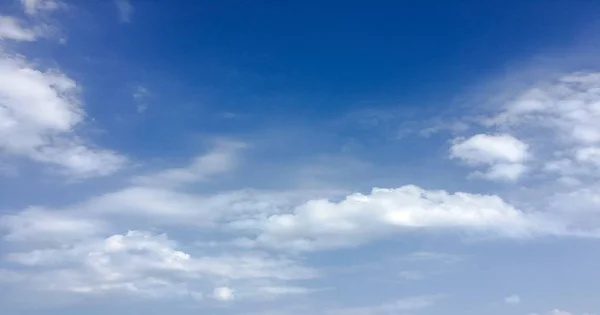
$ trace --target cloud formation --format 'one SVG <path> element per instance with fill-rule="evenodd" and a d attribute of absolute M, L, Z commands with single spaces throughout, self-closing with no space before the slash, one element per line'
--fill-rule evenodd
<path fill-rule="evenodd" d="M 87 144 L 78 136 L 76 130 L 84 123 L 85 115 L 79 95 L 79 88 L 76 82 L 57 69 L 41 70 L 28 63 L 23 57 L 11 55 L 3 52 L 0 55 L 0 153 L 28 158 L 34 161 L 56 166 L 58 171 L 77 178 L 108 175 L 120 169 L 128 160 L 114 151 L 94 147 Z"/>
<path fill-rule="evenodd" d="M 510 135 L 502 134 L 477 134 L 467 139 L 461 138 L 457 138 L 452 141 L 450 152 L 450 157 L 461 159 L 473 166 L 485 165 L 489 167 L 486 171 L 473 173 L 473 175 L 492 180 L 508 180 L 513 181 L 518 179 L 526 170 L 525 162 L 529 158 L 528 145 Z"/>
<path fill-rule="evenodd" d="M 21 3 L 25 12 L 29 15 L 35 15 L 55 10 L 59 8 L 64 5 L 60 1 L 56 0 L 21 0 Z"/>
<path fill-rule="evenodd" d="M 39 30 L 34 29 L 26 27 L 22 21 L 14 17 L 8 16 L 0 16 L 0 39 L 7 39 L 19 41 L 34 41 L 40 34 Z"/>
<path fill-rule="evenodd" d="M 525 238 L 539 235 L 564 233 L 562 227 L 534 213 L 527 213 L 520 211 L 507 203 L 497 196 L 489 195 L 479 195 L 459 192 L 454 194 L 443 191 L 429 191 L 416 186 L 406 186 L 394 189 L 373 189 L 370 195 L 353 194 L 338 202 L 333 202 L 326 200 L 311 200 L 294 208 L 290 213 L 276 214 L 259 221 L 243 221 L 232 224 L 238 228 L 258 231 L 258 236 L 253 240 L 256 244 L 284 249 L 309 250 L 353 246 L 401 232 L 415 232 L 431 230 L 453 231 L 475 235 L 516 238 Z"/>

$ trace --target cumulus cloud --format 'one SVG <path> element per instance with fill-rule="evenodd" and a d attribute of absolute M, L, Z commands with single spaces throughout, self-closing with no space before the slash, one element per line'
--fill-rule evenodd
<path fill-rule="evenodd" d="M 395 189 L 374 189 L 370 195 L 354 194 L 339 202 L 333 202 L 326 200 L 312 200 L 298 206 L 290 213 L 272 215 L 262 220 L 254 221 L 250 220 L 234 223 L 235 228 L 257 230 L 258 235 L 254 241 L 259 244 L 284 249 L 307 250 L 352 246 L 371 240 L 384 237 L 400 231 L 440 230 L 494 236 L 523 238 L 543 234 L 563 233 L 561 227 L 537 215 L 520 211 L 507 203 L 497 196 L 469 194 L 460 192 L 452 194 L 445 191 L 430 191 L 414 186 L 406 186 Z"/>
<path fill-rule="evenodd" d="M 506 98 L 506 102 L 488 112 L 479 114 L 473 129 L 485 129 L 480 134 L 467 138 L 455 138 L 451 151 L 451 156 L 461 159 L 474 166 L 481 165 L 489 165 L 485 171 L 476 171 L 471 175 L 494 179 L 517 179 L 528 173 L 528 182 L 521 185 L 522 193 L 516 190 L 510 190 L 511 195 L 516 196 L 513 201 L 546 212 L 580 230 L 595 230 L 599 225 L 598 201 L 596 195 L 599 190 L 597 184 L 600 177 L 600 123 L 600 72 L 576 72 L 552 79 L 536 83 L 516 94 Z M 493 147 L 498 151 L 489 151 L 490 143 L 495 143 Z M 518 139 L 528 139 L 526 143 Z"/>
<path fill-rule="evenodd" d="M 126 159 L 115 152 L 90 146 L 77 136 L 76 129 L 84 122 L 85 114 L 79 96 L 79 88 L 76 82 L 58 70 L 43 71 L 26 62 L 22 57 L 1 53 L 0 58 L 0 153 L 28 158 L 35 161 L 58 166 L 60 171 L 76 177 L 102 176 L 113 173 L 125 164 Z"/>
<path fill-rule="evenodd" d="M 600 126 L 597 122 L 600 118 L 600 73 L 593 73 L 577 72 L 559 78 L 553 81 L 537 85 L 517 96 L 510 102 L 504 105 L 498 112 L 491 115 L 483 121 L 484 125 L 491 127 L 509 130 L 514 134 L 520 134 L 536 140 L 537 150 L 540 154 L 540 161 L 546 165 L 540 169 L 559 174 L 566 174 L 578 168 L 580 176 L 594 176 L 600 173 L 594 162 L 595 158 L 598 154 L 598 145 L 600 141 Z"/>
<path fill-rule="evenodd" d="M 528 156 L 527 150 L 528 146 L 519 140 L 509 135 L 502 134 L 498 135 L 479 134 L 467 139 L 456 139 L 451 148 L 451 156 L 462 159 L 470 163 L 477 164 L 492 164 L 500 162 L 517 163 L 523 162 Z"/>
<path fill-rule="evenodd" d="M 273 283 L 316 277 L 317 273 L 313 270 L 299 265 L 288 259 L 252 253 L 228 254 L 194 254 L 178 249 L 179 245 L 164 234 L 155 234 L 144 231 L 130 231 L 123 234 L 116 234 L 103 238 L 92 237 L 78 241 L 68 242 L 52 247 L 48 247 L 26 252 L 14 252 L 7 255 L 6 260 L 21 266 L 15 274 L 23 276 L 20 281 L 34 290 L 65 292 L 81 294 L 105 294 L 113 292 L 121 292 L 137 295 L 159 297 L 200 295 L 207 290 L 215 283 L 225 281 L 244 284 L 251 280 L 267 280 Z M 233 298 L 233 290 L 227 287 L 219 287 L 213 291 L 213 297 L 220 300 L 229 300 Z"/>
<path fill-rule="evenodd" d="M 600 106 L 597 102 L 600 98 L 598 87 L 600 83 L 600 73 L 593 73 L 577 72 L 562 77 L 552 82 L 533 87 L 505 105 L 502 111 L 486 120 L 486 124 L 492 126 L 516 126 L 521 125 L 538 128 L 543 128 L 555 131 L 560 139 L 572 143 L 591 144 L 600 142 L 600 126 L 596 123 L 600 117 Z"/>
<path fill-rule="evenodd" d="M 457 138 L 453 140 L 450 152 L 450 157 L 461 159 L 473 166 L 486 165 L 489 167 L 486 171 L 473 173 L 489 180 L 517 180 L 526 170 L 524 163 L 529 157 L 528 145 L 512 136 L 505 134 L 477 134 L 467 139 L 461 138 Z"/>

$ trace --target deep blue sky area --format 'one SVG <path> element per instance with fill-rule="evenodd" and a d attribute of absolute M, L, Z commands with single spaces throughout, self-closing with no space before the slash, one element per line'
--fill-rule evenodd
<path fill-rule="evenodd" d="M 502 69 L 507 64 L 573 44 L 581 34 L 582 29 L 594 23 L 600 8 L 600 4 L 593 1 L 578 1 L 577 7 L 568 1 L 180 1 L 175 5 L 167 1 L 135 1 L 136 27 L 116 25 L 106 28 L 89 26 L 79 35 L 100 40 L 81 48 L 83 53 L 108 59 L 127 60 L 128 67 L 138 70 L 139 80 L 145 77 L 176 78 L 191 90 L 214 89 L 221 93 L 216 101 L 227 103 L 231 110 L 252 106 L 254 110 L 273 110 L 271 102 L 236 102 L 237 98 L 257 97 L 277 100 L 288 97 L 304 101 L 287 103 L 286 110 L 315 115 L 332 115 L 351 109 L 366 98 L 394 99 L 397 103 L 409 102 L 424 106 L 439 104 L 440 97 L 450 97 L 464 86 Z M 108 3 L 92 3 L 93 8 L 100 13 L 112 9 Z M 102 14 L 90 14 L 89 18 L 99 25 Z M 74 33 L 72 41 L 78 44 Z"/>
<path fill-rule="evenodd" d="M 591 1 L 574 7 L 571 1 L 285 1 L 189 1 L 184 7 L 164 1 L 139 1 L 136 11 L 147 14 L 137 21 L 138 27 L 124 30 L 113 40 L 123 57 L 145 66 L 149 63 L 158 72 L 194 80 L 216 82 L 209 68 L 206 74 L 206 63 L 226 70 L 223 85 L 235 90 L 235 76 L 259 77 L 246 83 L 254 93 L 305 94 L 354 98 L 373 93 L 397 93 L 404 97 L 425 92 L 438 93 L 446 88 L 451 91 L 481 75 L 495 70 L 510 61 L 540 53 L 545 50 L 571 44 L 585 25 L 595 20 L 600 5 Z"/>
<path fill-rule="evenodd" d="M 331 123 L 352 112 L 367 109 L 413 112 L 412 120 L 424 119 L 414 112 L 444 110 L 469 87 L 520 63 L 577 44 L 587 28 L 594 26 L 600 4 L 593 1 L 580 1 L 576 7 L 569 1 L 254 1 L 181 1 L 176 4 L 166 1 L 135 1 L 135 24 L 105 24 L 105 16 L 114 10 L 112 3 L 90 2 L 85 10 L 71 10 L 68 23 L 79 26 L 69 34 L 70 46 L 51 49 L 55 58 L 71 65 L 66 70 L 83 81 L 94 81 L 93 87 L 85 88 L 88 110 L 102 127 L 123 128 L 122 146 L 134 139 L 169 137 L 174 129 L 193 130 L 202 134 L 223 132 L 222 125 L 228 126 L 225 132 L 254 132 L 262 126 L 287 127 L 310 124 L 329 132 Z M 107 108 L 121 109 L 123 97 L 130 94 L 137 82 L 162 91 L 150 101 L 163 104 L 159 110 L 149 111 L 144 119 L 165 122 L 164 117 L 172 117 L 179 124 L 157 125 L 153 130 L 138 127 L 135 117 L 123 126 Z M 229 114 L 239 115 L 233 124 L 214 117 Z M 131 83 L 125 85 L 115 75 Z"/>

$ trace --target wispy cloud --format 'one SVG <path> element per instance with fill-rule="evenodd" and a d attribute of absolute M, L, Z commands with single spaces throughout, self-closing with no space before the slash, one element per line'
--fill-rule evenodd
<path fill-rule="evenodd" d="M 134 12 L 134 8 L 131 3 L 127 0 L 115 0 L 115 4 L 118 12 L 119 21 L 123 23 L 131 23 L 132 19 L 132 16 Z"/>
<path fill-rule="evenodd" d="M 521 299 L 519 295 L 513 295 L 506 297 L 504 300 L 506 304 L 519 304 L 521 301 Z"/>
<path fill-rule="evenodd" d="M 0 16 L 0 39 L 9 39 L 19 41 L 34 41 L 39 35 L 38 30 L 26 27 L 22 21 L 14 17 L 6 16 Z"/>
<path fill-rule="evenodd" d="M 423 295 L 421 296 L 403 297 L 392 302 L 384 303 L 379 305 L 338 309 L 327 311 L 326 314 L 335 315 L 374 315 L 416 311 L 434 306 L 439 301 L 444 298 L 444 295 Z"/>

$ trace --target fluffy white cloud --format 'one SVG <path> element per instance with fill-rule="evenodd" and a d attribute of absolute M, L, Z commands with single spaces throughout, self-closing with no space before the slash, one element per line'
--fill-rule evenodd
<path fill-rule="evenodd" d="M 145 296 L 163 297 L 184 295 L 195 296 L 200 295 L 216 283 L 226 281 L 246 285 L 247 290 L 251 291 L 255 289 L 246 281 L 259 280 L 275 283 L 315 277 L 317 273 L 313 270 L 299 265 L 288 259 L 253 253 L 227 254 L 212 255 L 202 254 L 198 255 L 178 249 L 178 244 L 164 236 L 142 231 L 130 231 L 124 234 L 117 234 L 102 238 L 90 238 L 73 242 L 68 242 L 52 247 L 47 247 L 27 252 L 14 252 L 7 255 L 6 259 L 10 262 L 22 265 L 16 273 L 15 282 L 22 282 L 36 290 L 66 292 L 85 294 L 103 294 L 113 292 L 123 292 Z M 213 293 L 214 298 L 221 300 L 229 300 L 233 298 L 233 291 L 227 287 L 219 287 Z"/>
<path fill-rule="evenodd" d="M 296 207 L 289 213 L 272 215 L 262 220 L 249 220 L 232 223 L 235 228 L 257 231 L 258 235 L 254 241 L 258 244 L 284 249 L 309 250 L 356 245 L 374 239 L 384 237 L 399 231 L 440 230 L 457 231 L 489 236 L 518 237 L 528 237 L 541 234 L 563 233 L 562 227 L 535 214 L 525 213 L 516 209 L 497 196 L 460 193 L 451 194 L 444 191 L 428 191 L 415 186 L 406 186 L 396 189 L 374 189 L 370 195 L 354 194 L 339 202 L 333 202 L 326 200 L 312 200 Z"/>
<path fill-rule="evenodd" d="M 527 170 L 523 163 L 529 158 L 528 145 L 510 135 L 504 134 L 477 134 L 467 139 L 461 138 L 454 139 L 450 150 L 450 156 L 453 158 L 459 158 L 474 166 L 483 165 L 490 166 L 485 172 L 476 172 L 472 174 L 491 180 L 516 180 Z"/>
<path fill-rule="evenodd" d="M 26 157 L 32 160 L 59 166 L 61 171 L 77 177 L 85 177 L 111 174 L 125 164 L 126 159 L 115 152 L 103 149 L 93 148 L 87 145 L 75 134 L 75 130 L 83 122 L 85 115 L 79 96 L 79 89 L 76 82 L 57 70 L 40 71 L 29 64 L 21 57 L 4 54 L 0 54 L 0 153 Z"/>
<path fill-rule="evenodd" d="M 600 143 L 600 126 L 597 122 L 600 117 L 600 89 L 600 73 L 574 73 L 562 77 L 550 83 L 537 86 L 523 93 L 513 101 L 505 105 L 502 111 L 484 122 L 488 125 L 495 126 L 522 126 L 530 128 L 541 128 L 553 130 L 560 140 L 585 144 Z"/>
<path fill-rule="evenodd" d="M 522 163 L 528 158 L 528 145 L 517 139 L 509 135 L 503 134 L 487 135 L 489 134 L 478 134 L 466 139 L 459 138 L 454 140 L 451 149 L 451 156 L 457 158 L 463 159 L 469 163 L 476 164 L 514 163 Z"/>
<path fill-rule="evenodd" d="M 494 179 L 502 178 L 515 179 L 528 172 L 528 182 L 523 182 L 519 190 L 509 188 L 508 193 L 515 197 L 511 201 L 545 212 L 568 225 L 582 231 L 597 231 L 600 224 L 600 214 L 597 210 L 599 204 L 596 195 L 599 191 L 597 185 L 600 175 L 600 105 L 600 73 L 588 72 L 578 72 L 563 76 L 551 81 L 539 83 L 525 89 L 491 112 L 480 115 L 473 129 L 488 128 L 485 132 L 468 139 L 460 138 L 456 141 L 451 149 L 451 155 L 462 159 L 473 165 L 491 165 L 486 171 L 476 171 L 471 175 Z M 500 135 L 503 143 L 494 145 L 497 151 L 489 150 L 492 137 L 487 135 Z M 527 139 L 527 144 L 522 143 L 517 139 Z M 530 152 L 535 152 L 535 159 L 531 158 Z"/>
<path fill-rule="evenodd" d="M 585 179 L 600 176 L 600 170 L 596 161 L 600 153 L 598 146 L 600 142 L 600 96 L 600 73 L 587 73 L 579 72 L 561 77 L 551 82 L 537 85 L 522 93 L 506 104 L 497 112 L 484 119 L 483 125 L 497 129 L 508 130 L 513 134 L 524 136 L 535 140 L 536 159 L 542 164 L 539 169 L 562 176 L 576 176 Z"/>
<path fill-rule="evenodd" d="M 520 296 L 516 295 L 512 295 L 510 296 L 509 296 L 504 299 L 505 303 L 510 304 L 519 304 L 521 301 Z"/>

